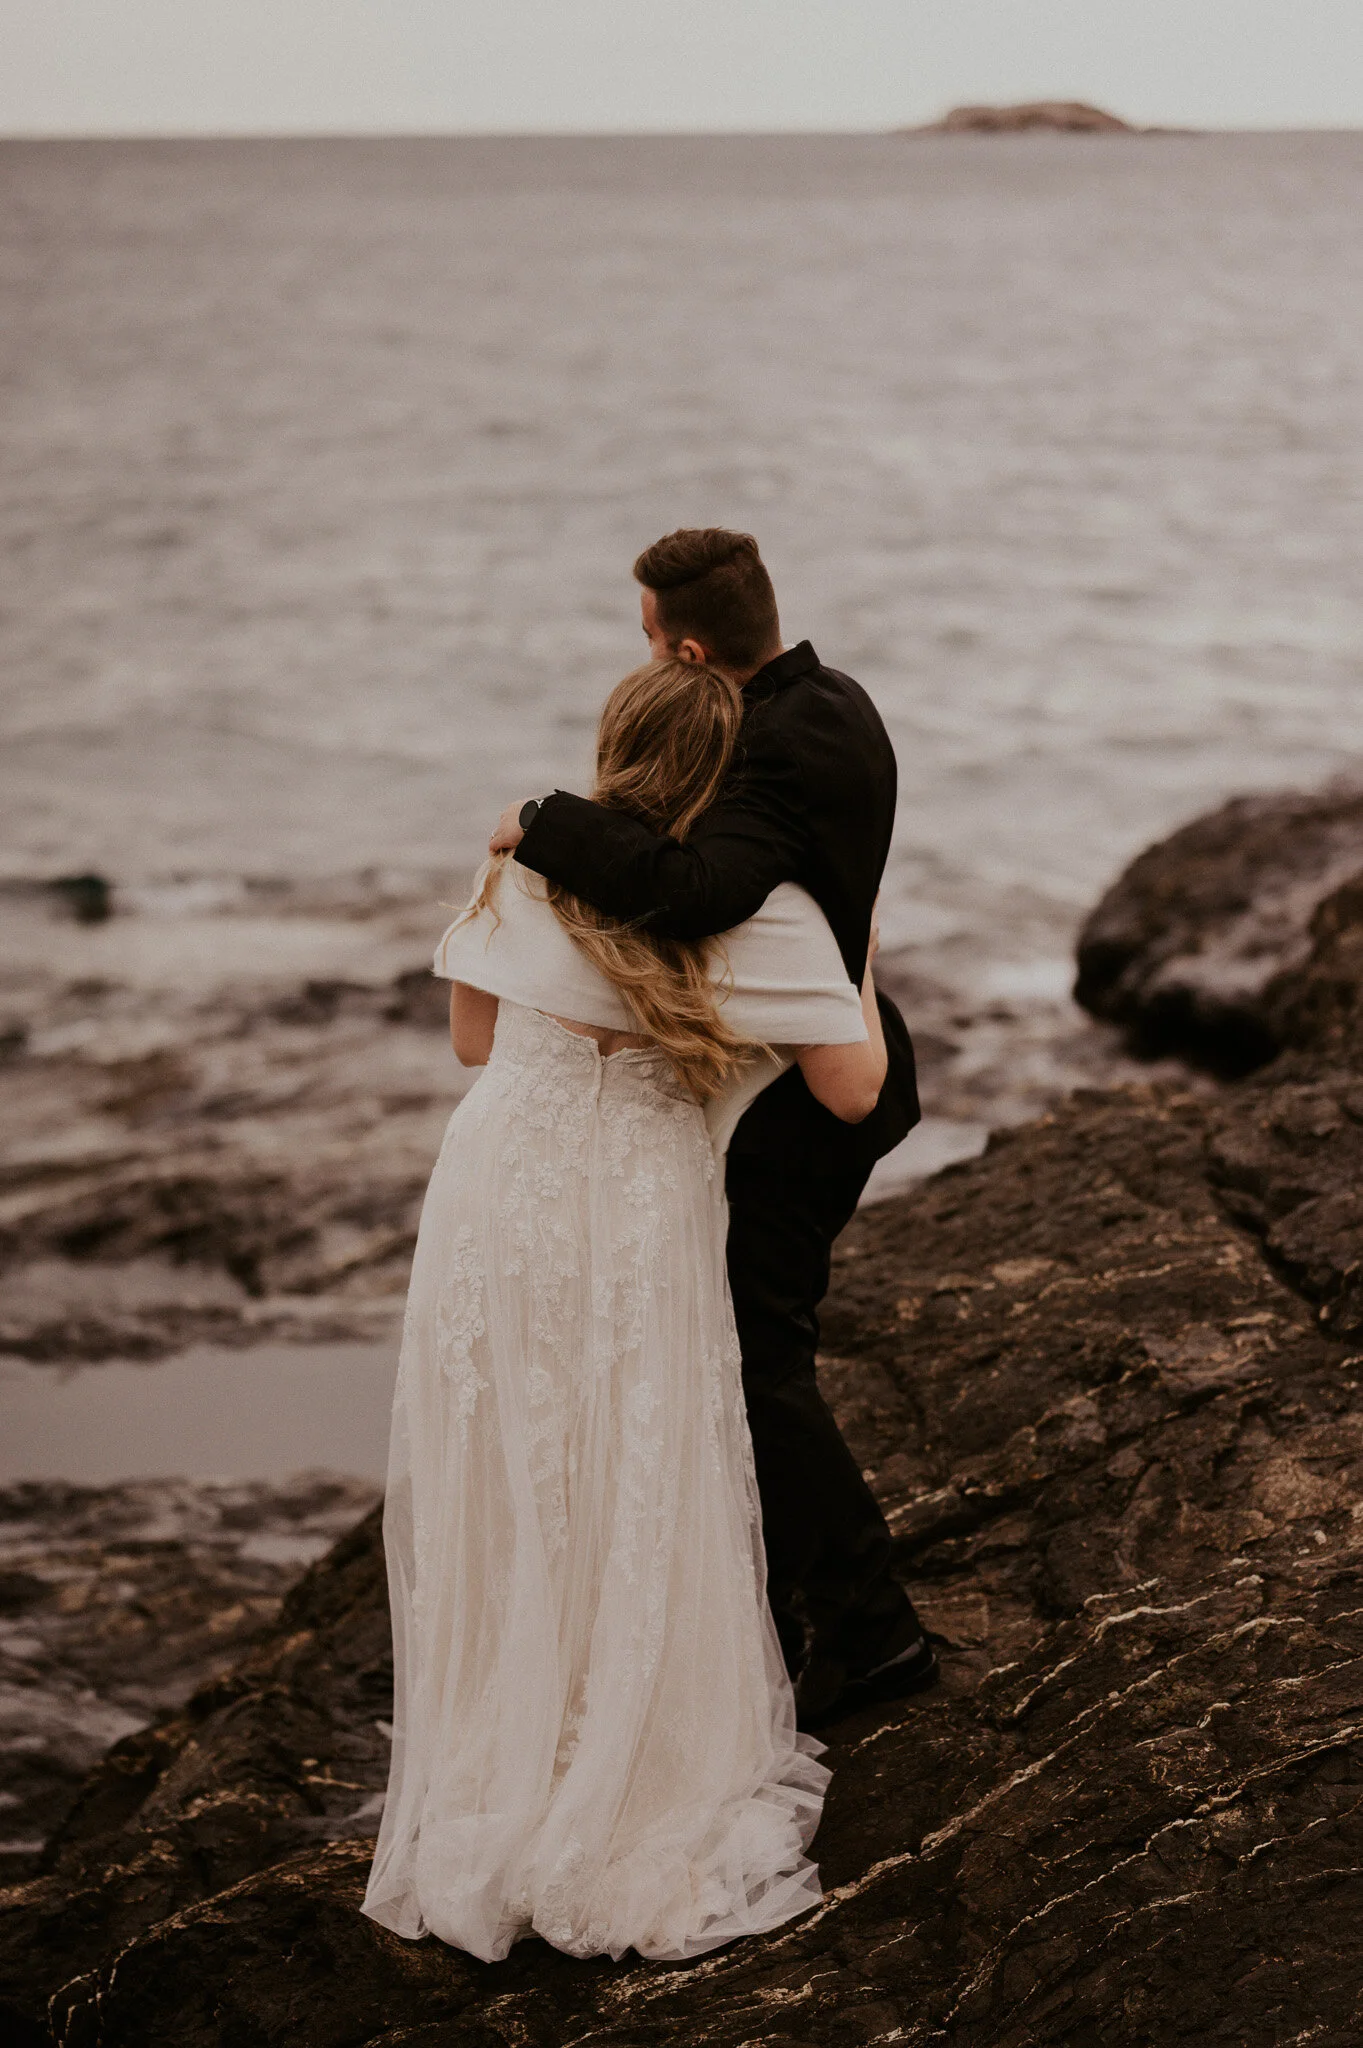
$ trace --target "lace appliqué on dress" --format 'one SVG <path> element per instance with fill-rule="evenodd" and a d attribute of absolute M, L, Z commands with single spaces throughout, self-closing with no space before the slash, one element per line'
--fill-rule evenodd
<path fill-rule="evenodd" d="M 465 1223 L 458 1228 L 447 1251 L 448 1277 L 436 1307 L 436 1353 L 439 1366 L 452 1391 L 453 1415 L 461 1440 L 467 1440 L 468 1427 L 480 1392 L 486 1391 L 488 1383 L 474 1363 L 475 1345 L 488 1333 L 485 1311 L 486 1274 L 481 1244 L 472 1225 Z"/>

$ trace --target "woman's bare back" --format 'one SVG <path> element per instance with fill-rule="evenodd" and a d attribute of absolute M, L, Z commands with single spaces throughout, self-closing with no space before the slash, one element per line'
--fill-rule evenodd
<path fill-rule="evenodd" d="M 573 1034 L 593 1038 L 603 1056 L 608 1057 L 615 1052 L 628 1049 L 639 1049 L 647 1047 L 652 1041 L 644 1035 L 590 1025 L 579 1021 L 552 1014 L 554 1021 Z"/>

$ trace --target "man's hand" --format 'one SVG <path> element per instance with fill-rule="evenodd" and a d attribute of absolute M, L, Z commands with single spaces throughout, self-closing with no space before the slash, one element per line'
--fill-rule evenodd
<path fill-rule="evenodd" d="M 489 839 L 489 851 L 493 853 L 503 850 L 511 850 L 518 846 L 524 836 L 519 820 L 519 815 L 527 799 L 519 799 L 508 805 L 502 812 L 497 825 Z"/>

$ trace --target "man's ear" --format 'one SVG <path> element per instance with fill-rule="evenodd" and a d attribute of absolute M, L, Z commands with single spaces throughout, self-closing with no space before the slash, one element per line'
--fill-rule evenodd
<path fill-rule="evenodd" d="M 692 638 L 684 638 L 676 647 L 676 656 L 683 662 L 693 665 L 708 665 L 708 656 L 699 642 Z"/>

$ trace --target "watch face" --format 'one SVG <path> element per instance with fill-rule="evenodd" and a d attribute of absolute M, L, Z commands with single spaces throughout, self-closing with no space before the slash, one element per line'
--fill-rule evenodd
<path fill-rule="evenodd" d="M 527 831 L 533 822 L 540 807 L 539 801 L 535 799 L 529 799 L 522 807 L 519 814 L 519 823 L 522 831 Z"/>

